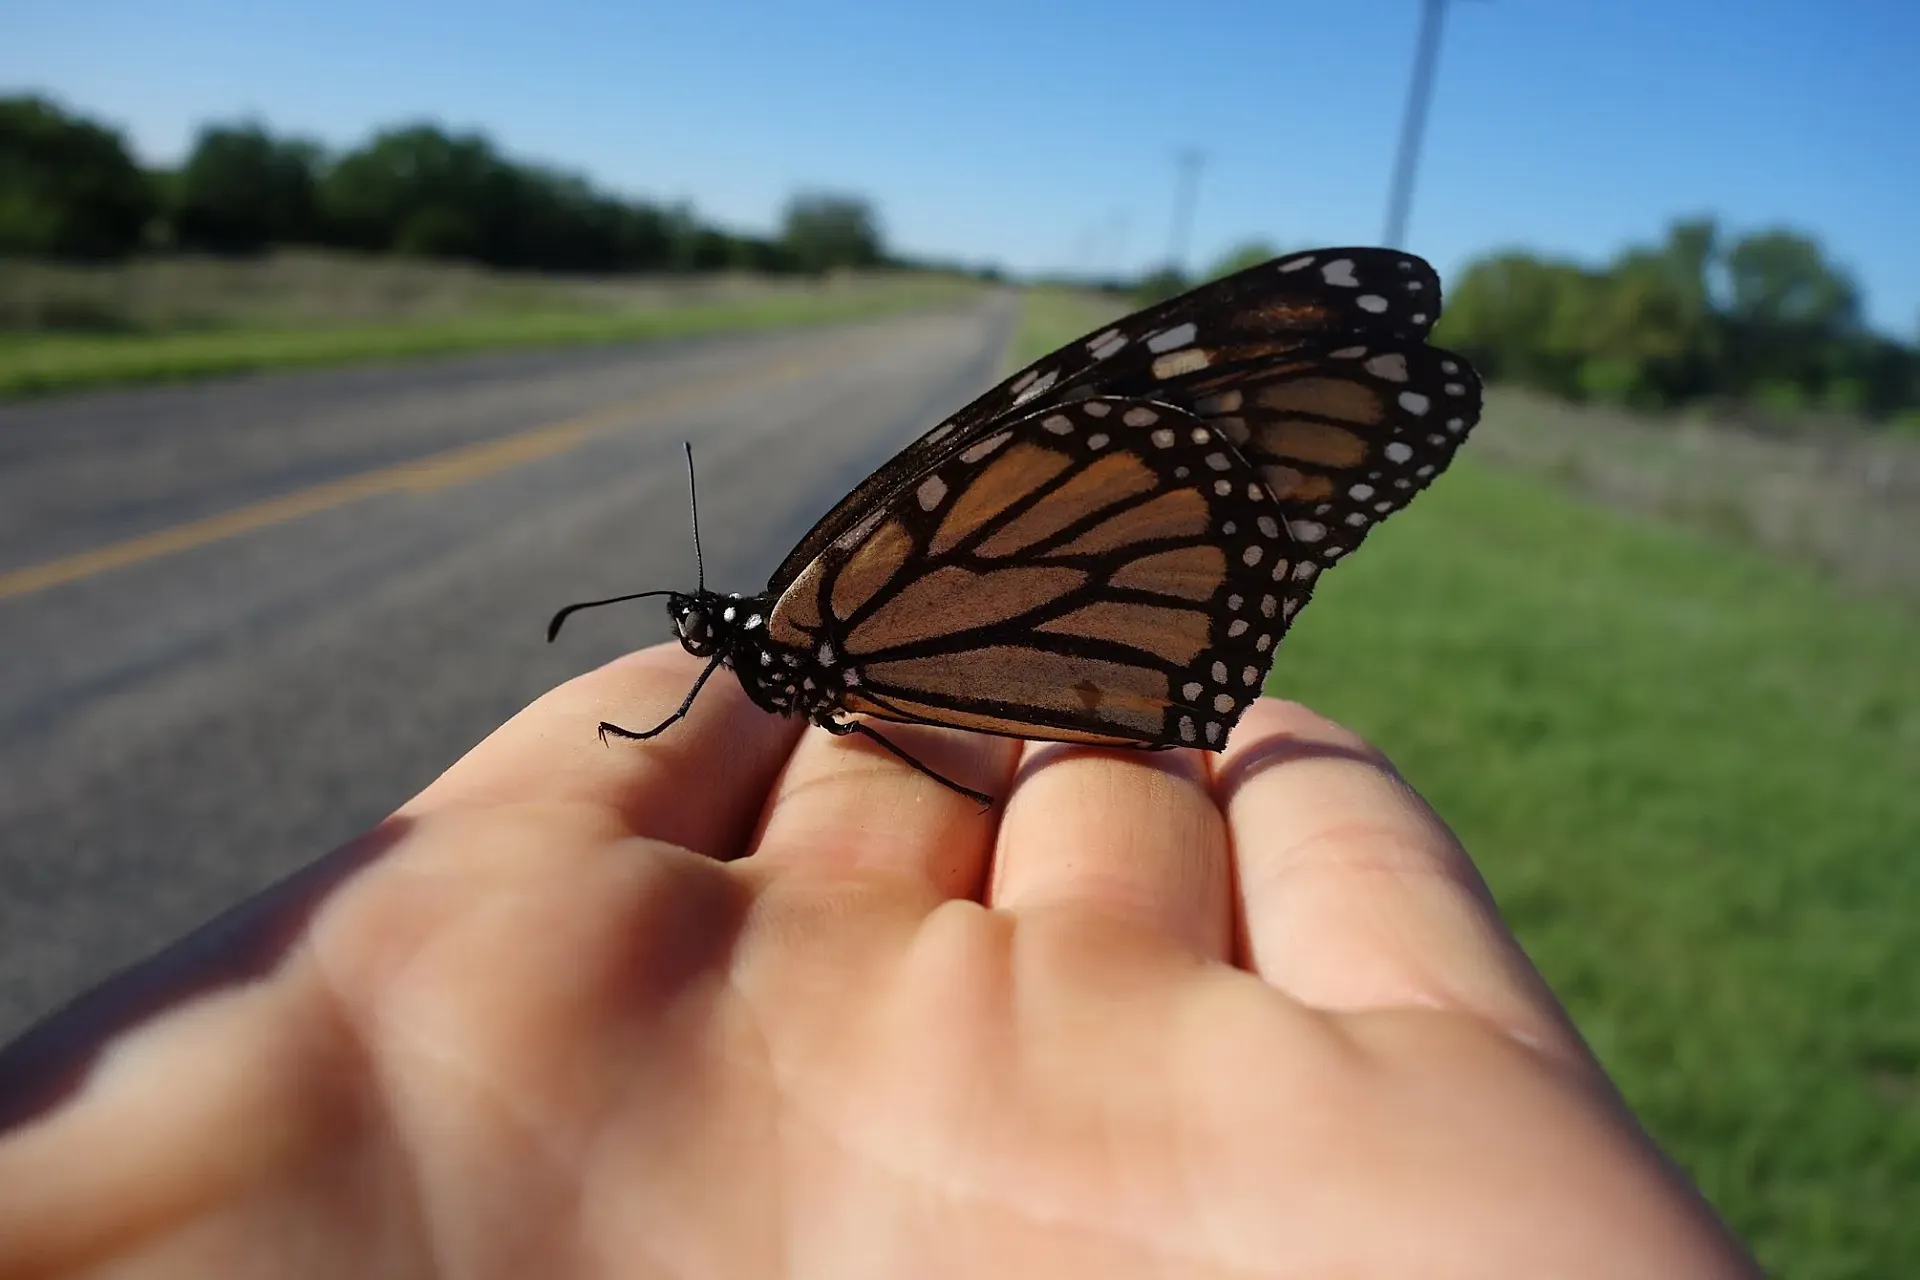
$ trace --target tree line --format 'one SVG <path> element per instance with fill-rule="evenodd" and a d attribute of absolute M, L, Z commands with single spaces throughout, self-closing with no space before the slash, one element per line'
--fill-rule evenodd
<path fill-rule="evenodd" d="M 687 204 L 661 205 L 613 195 L 572 174 L 505 156 L 486 137 L 422 123 L 383 129 L 357 147 L 335 154 L 304 138 L 278 136 L 254 121 L 207 125 L 177 170 L 142 170 L 117 131 L 37 96 L 0 97 L 0 254 L 88 261 L 110 260 L 148 249 L 248 255 L 278 245 L 307 245 L 468 260 L 500 268 L 584 272 L 744 270 L 799 273 L 892 264 L 872 205 L 857 195 L 801 191 L 788 202 L 778 233 L 764 237 L 724 229 L 700 219 Z"/>
<path fill-rule="evenodd" d="M 1525 385 L 1566 397 L 1652 409 L 1728 399 L 1788 413 L 1813 410 L 1879 419 L 1920 409 L 1920 349 L 1874 332 L 1866 323 L 1861 287 L 1810 235 L 1783 227 L 1730 235 L 1710 218 L 1674 221 L 1660 243 L 1630 246 L 1600 267 L 1519 251 L 1497 253 L 1474 261 L 1450 287 L 1437 338 L 1469 356 L 1488 379 Z"/>
<path fill-rule="evenodd" d="M 609 194 L 579 176 L 505 156 L 484 136 L 419 123 L 390 128 L 339 154 L 250 122 L 207 125 L 177 170 L 142 170 L 116 132 L 37 96 L 0 97 L 0 253 L 95 261 L 155 248 L 242 255 L 278 245 L 311 245 L 469 260 L 501 268 L 583 272 L 747 270 L 786 273 L 907 264 L 887 252 L 873 208 L 858 196 L 806 191 L 792 197 L 777 233 L 763 237 L 711 226 L 684 204 L 660 205 Z M 1785 411 L 1820 410 L 1870 418 L 1920 419 L 1920 350 L 1867 327 L 1859 284 L 1809 235 L 1781 227 L 1732 236 L 1710 219 L 1675 221 L 1659 243 L 1631 246 L 1598 267 L 1517 249 L 1482 256 L 1451 280 L 1438 339 L 1470 356 L 1489 380 L 1528 386 L 1569 398 L 1657 409 L 1720 399 Z M 1141 303 L 1172 295 L 1191 281 L 1162 269 L 1129 290 Z M 1215 263 L 1210 278 L 1274 255 L 1271 245 L 1254 241 Z"/>
<path fill-rule="evenodd" d="M 1920 424 L 1920 344 L 1903 343 L 1868 328 L 1860 285 L 1806 233 L 1780 227 L 1731 236 L 1711 218 L 1676 220 L 1658 244 L 1630 246 L 1599 267 L 1516 249 L 1483 255 L 1447 282 L 1445 308 L 1434 339 L 1468 356 L 1487 380 L 1534 388 L 1568 399 L 1654 410 L 1718 401 L 1757 407 L 1788 415 L 1817 410 L 1850 417 Z M 1254 240 L 1227 253 L 1202 274 L 1212 280 L 1279 255 L 1270 243 Z M 1142 304 L 1175 295 L 1192 282 L 1164 267 L 1141 280 L 1133 293 Z"/>

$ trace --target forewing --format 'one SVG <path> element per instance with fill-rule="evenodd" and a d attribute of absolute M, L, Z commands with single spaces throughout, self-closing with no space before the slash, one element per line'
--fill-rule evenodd
<path fill-rule="evenodd" d="M 1097 396 L 1028 415 L 980 437 L 828 543 L 779 597 L 769 619 L 769 635 L 782 645 L 814 653 L 836 673 L 844 709 L 887 719 L 941 724 L 1021 737 L 1145 746 L 1188 745 L 1217 748 L 1259 690 L 1286 622 L 1282 607 L 1294 568 L 1293 547 L 1276 504 L 1256 471 L 1217 429 L 1172 406 Z"/>
<path fill-rule="evenodd" d="M 931 429 L 861 483 L 801 540 L 769 581 L 777 594 L 846 527 L 936 466 L 992 432 L 1008 417 L 1097 395 L 1154 398 L 1204 372 L 1254 371 L 1309 349 L 1342 345 L 1336 340 L 1359 333 L 1417 348 L 1440 312 L 1440 282 L 1430 266 L 1420 258 L 1388 249 L 1355 247 L 1290 255 L 1252 267 L 1128 316 L 1038 359 Z"/>

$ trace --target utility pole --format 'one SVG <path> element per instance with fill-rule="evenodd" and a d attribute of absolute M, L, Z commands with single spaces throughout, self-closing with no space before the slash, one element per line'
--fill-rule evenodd
<path fill-rule="evenodd" d="M 1112 240 L 1108 270 L 1110 278 L 1117 279 L 1124 275 L 1126 270 L 1126 253 L 1131 221 L 1131 211 L 1124 207 L 1111 210 L 1109 224 Z"/>
<path fill-rule="evenodd" d="M 1413 187 L 1436 68 L 1445 16 L 1449 0 L 1423 0 L 1423 10 L 1411 80 L 1389 195 L 1384 242 L 1389 247 L 1402 248 L 1407 226 Z"/>
<path fill-rule="evenodd" d="M 1169 268 L 1176 273 L 1183 273 L 1188 241 L 1191 230 L 1199 171 L 1203 162 L 1203 155 L 1197 148 L 1187 147 L 1178 152 L 1175 158 L 1177 167 L 1174 213 L 1169 251 Z"/>

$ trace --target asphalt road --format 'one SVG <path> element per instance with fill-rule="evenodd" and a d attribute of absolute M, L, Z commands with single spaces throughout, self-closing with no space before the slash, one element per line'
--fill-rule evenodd
<path fill-rule="evenodd" d="M 1016 314 L 1001 297 L 971 310 L 865 326 L 709 341 L 482 357 L 95 395 L 0 408 L 0 1041 L 86 987 L 377 822 L 506 717 L 565 677 L 668 634 L 659 601 L 583 614 L 552 648 L 542 638 L 550 612 L 571 600 L 693 583 L 680 439 L 694 442 L 709 586 L 755 590 L 806 528 L 869 469 L 991 381 Z"/>

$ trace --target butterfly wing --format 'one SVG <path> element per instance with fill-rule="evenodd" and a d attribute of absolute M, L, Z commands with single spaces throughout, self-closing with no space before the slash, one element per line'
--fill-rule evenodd
<path fill-rule="evenodd" d="M 1444 471 L 1482 412 L 1482 386 L 1469 364 L 1459 356 L 1401 336 L 1360 334 L 1343 336 L 1339 345 L 1304 349 L 1284 358 L 1195 373 L 1153 387 L 1153 398 L 1188 410 L 1226 435 L 1258 470 L 1284 514 L 1301 562 L 1286 604 L 1289 619 L 1303 606 L 1320 572 L 1354 550 L 1373 528 L 1404 506 Z"/>
<path fill-rule="evenodd" d="M 938 724 L 1021 737 L 1134 746 L 1221 746 L 1244 708 L 1257 696 L 1285 623 L 1281 605 L 1294 568 L 1294 546 L 1260 475 L 1218 429 L 1168 405 L 1101 395 L 1043 410 L 1001 426 L 940 462 L 825 544 L 778 597 L 767 621 L 769 640 L 814 655 L 837 683 L 841 708 L 883 719 Z"/>
<path fill-rule="evenodd" d="M 848 494 L 798 544 L 770 579 L 769 590 L 779 593 L 840 534 L 897 489 L 994 431 L 1004 419 L 1098 394 L 1161 399 L 1210 372 L 1215 380 L 1250 376 L 1311 350 L 1324 352 L 1354 345 L 1347 339 L 1363 334 L 1394 349 L 1419 350 L 1440 311 L 1440 283 L 1429 264 L 1411 255 L 1380 248 L 1340 248 L 1288 256 L 1247 269 L 1131 315 L 1033 362 L 924 434 Z"/>

